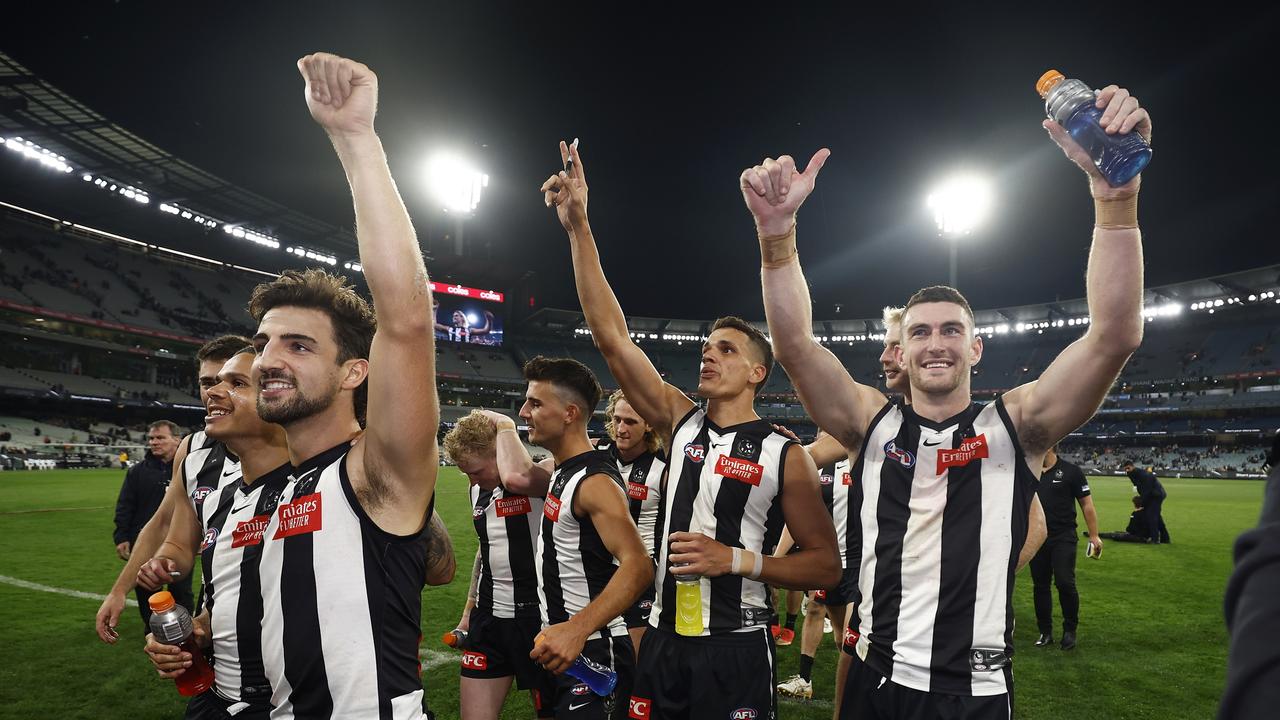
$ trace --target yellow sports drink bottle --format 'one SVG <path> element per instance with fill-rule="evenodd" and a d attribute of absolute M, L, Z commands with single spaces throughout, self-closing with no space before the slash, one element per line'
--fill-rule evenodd
<path fill-rule="evenodd" d="M 683 636 L 700 636 L 704 630 L 702 607 L 702 595 L 701 578 L 697 575 L 676 575 L 676 632 Z"/>

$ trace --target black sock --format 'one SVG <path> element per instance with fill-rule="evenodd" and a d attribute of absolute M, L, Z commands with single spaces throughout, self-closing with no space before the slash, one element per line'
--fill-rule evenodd
<path fill-rule="evenodd" d="M 812 670 L 814 662 L 814 657 L 802 654 L 800 657 L 799 666 L 799 675 L 807 682 L 811 680 Z"/>
<path fill-rule="evenodd" d="M 786 628 L 794 630 L 798 616 L 798 614 L 787 613 Z"/>

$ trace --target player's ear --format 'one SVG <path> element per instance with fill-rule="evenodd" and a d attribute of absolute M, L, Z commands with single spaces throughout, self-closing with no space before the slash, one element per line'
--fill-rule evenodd
<path fill-rule="evenodd" d="M 981 360 L 984 350 L 984 345 L 981 335 L 976 334 L 970 348 L 970 361 L 971 366 L 977 366 Z"/>

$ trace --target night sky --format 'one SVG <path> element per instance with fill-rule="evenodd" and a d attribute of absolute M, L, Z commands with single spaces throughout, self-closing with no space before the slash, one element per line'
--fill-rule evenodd
<path fill-rule="evenodd" d="M 793 154 L 802 165 L 819 146 L 834 152 L 799 218 L 799 246 L 820 319 L 869 317 L 923 285 L 946 281 L 947 249 L 923 204 L 930 185 L 952 169 L 982 170 L 998 192 L 993 218 L 960 248 L 959 284 L 976 309 L 1081 297 L 1092 211 L 1084 179 L 1039 128 L 1044 109 L 1033 83 L 1050 66 L 1097 87 L 1114 82 L 1130 89 L 1153 114 L 1155 156 L 1144 178 L 1141 207 L 1149 287 L 1280 262 L 1277 144 L 1270 126 L 1280 110 L 1271 49 L 1280 45 L 1280 13 L 1220 9 L 1203 3 L 1187 14 L 1140 6 L 1081 12 L 1064 3 L 999 12 L 962 5 L 889 4 L 890 9 L 835 12 L 801 3 L 646 6 L 612 3 L 578 9 L 562 3 L 146 3 L 122 1 L 9 8 L 0 32 L 3 50 L 64 91 L 157 145 L 239 185 L 327 221 L 350 226 L 351 209 L 343 175 L 321 132 L 308 117 L 294 60 L 315 49 L 345 54 L 366 63 L 380 75 L 379 131 L 419 234 L 433 237 L 449 229 L 425 191 L 425 158 L 434 148 L 455 148 L 490 174 L 491 184 L 465 237 L 503 262 L 537 271 L 542 305 L 575 308 L 567 240 L 537 189 L 559 165 L 556 141 L 579 136 L 591 191 L 591 215 L 606 269 L 627 314 L 706 319 L 729 313 L 762 319 L 755 234 L 736 182 L 741 170 L 768 155 Z"/>

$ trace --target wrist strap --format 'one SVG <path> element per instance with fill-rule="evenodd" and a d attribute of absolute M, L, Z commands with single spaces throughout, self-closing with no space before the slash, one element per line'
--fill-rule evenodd
<path fill-rule="evenodd" d="M 1128 197 L 1111 200 L 1095 199 L 1095 226 L 1100 229 L 1115 230 L 1134 229 L 1138 228 L 1137 205 L 1137 193 Z"/>
<path fill-rule="evenodd" d="M 754 580 L 758 579 L 762 571 L 763 561 L 763 555 L 760 553 L 756 553 L 752 553 L 754 559 L 752 571 L 746 576 Z"/>
<path fill-rule="evenodd" d="M 732 556 L 730 573 L 738 575 L 743 575 L 742 564 L 742 549 L 734 547 L 735 548 L 731 548 Z"/>
<path fill-rule="evenodd" d="M 794 222 L 788 231 L 780 235 L 759 237 L 762 268 L 770 269 L 782 267 L 798 260 L 798 252 L 796 246 L 796 226 Z"/>

